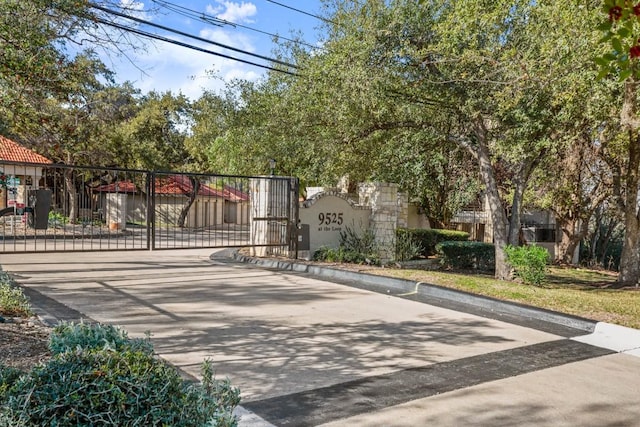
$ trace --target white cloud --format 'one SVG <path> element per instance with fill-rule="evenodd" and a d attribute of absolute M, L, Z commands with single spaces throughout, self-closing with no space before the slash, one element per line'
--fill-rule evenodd
<path fill-rule="evenodd" d="M 200 31 L 199 36 L 206 39 L 222 44 L 254 53 L 255 48 L 248 37 L 240 33 L 236 33 L 232 34 L 222 29 L 216 28 L 206 28 Z"/>
<path fill-rule="evenodd" d="M 139 11 L 144 9 L 144 3 L 134 0 L 120 0 L 120 4 L 122 8 L 127 9 L 135 10 Z"/>
<path fill-rule="evenodd" d="M 216 0 L 217 5 L 207 5 L 207 13 L 214 14 L 217 18 L 236 23 L 251 23 L 255 22 L 250 18 L 257 14 L 257 8 L 252 2 L 244 2 L 240 3 L 223 0 Z"/>
<path fill-rule="evenodd" d="M 146 13 L 144 9 L 145 7 L 144 3 L 136 0 L 120 0 L 120 6 L 123 12 L 130 16 L 134 16 L 141 19 L 149 20 L 151 17 Z"/>
<path fill-rule="evenodd" d="M 130 81 L 144 93 L 151 91 L 181 93 L 193 100 L 199 98 L 204 90 L 217 91 L 222 90 L 228 82 L 234 79 L 257 80 L 263 75 L 263 70 L 247 64 L 213 55 L 158 41 L 148 46 L 148 51 L 127 52 L 131 61 L 121 58 L 109 58 L 106 63 L 115 73 L 119 82 Z M 207 8 L 207 12 L 220 18 L 233 22 L 251 22 L 250 18 L 257 14 L 256 6 L 251 1 L 213 0 Z M 203 26 L 198 33 L 200 37 L 248 52 L 257 52 L 253 38 L 234 29 L 207 26 Z M 243 55 L 239 52 L 177 36 L 167 36 L 212 51 L 262 64 L 261 60 Z M 146 0 L 118 0 L 123 8 L 127 8 L 130 14 L 144 14 Z M 143 19 L 152 20 L 151 16 Z"/>
<path fill-rule="evenodd" d="M 258 80 L 261 76 L 260 74 L 254 71 L 248 70 L 244 70 L 239 68 L 235 68 L 230 70 L 224 75 L 223 80 L 227 82 L 236 79 L 246 80 L 250 81 L 254 81 Z"/>
<path fill-rule="evenodd" d="M 115 70 L 119 81 L 129 80 L 144 93 L 154 90 L 161 92 L 170 91 L 176 94 L 181 93 L 193 100 L 199 98 L 204 90 L 217 91 L 223 89 L 227 82 L 235 78 L 255 80 L 261 77 L 260 71 L 248 65 L 231 60 L 169 44 L 159 42 L 145 53 L 137 55 L 133 59 L 142 72 L 129 63 L 121 64 Z M 222 49 L 203 45 L 207 50 L 220 51 Z M 226 44 L 236 44 L 227 34 Z M 252 48 L 245 40 L 242 48 Z"/>

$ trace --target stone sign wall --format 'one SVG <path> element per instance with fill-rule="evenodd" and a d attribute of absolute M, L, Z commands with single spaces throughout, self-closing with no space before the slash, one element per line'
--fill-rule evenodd
<path fill-rule="evenodd" d="M 310 259 L 317 250 L 324 246 L 334 248 L 338 247 L 340 240 L 340 233 L 345 231 L 349 228 L 359 235 L 363 234 L 369 227 L 371 210 L 367 207 L 357 205 L 343 194 L 333 191 L 317 193 L 302 203 L 299 213 L 300 224 L 309 226 L 309 250 L 299 251 L 298 256 L 303 259 Z"/>
<path fill-rule="evenodd" d="M 323 247 L 338 248 L 341 241 L 341 234 L 349 230 L 360 236 L 369 231 L 373 232 L 381 261 L 385 263 L 395 259 L 395 236 L 397 227 L 406 227 L 408 223 L 409 209 L 408 197 L 398 191 L 398 185 L 378 182 L 359 185 L 358 204 L 345 193 L 336 189 L 327 189 L 320 187 L 311 187 L 306 189 L 307 199 L 299 205 L 298 242 L 298 257 L 302 259 L 311 259 L 316 251 Z M 251 184 L 253 194 L 251 213 L 251 243 L 255 245 L 267 245 L 278 243 L 286 233 L 286 229 L 275 222 L 256 221 L 259 217 L 272 216 L 282 201 L 273 198 L 274 194 L 281 192 L 269 186 L 275 185 L 255 178 Z M 274 255 L 269 247 L 261 248 L 252 248 L 252 255 L 259 256 Z"/>

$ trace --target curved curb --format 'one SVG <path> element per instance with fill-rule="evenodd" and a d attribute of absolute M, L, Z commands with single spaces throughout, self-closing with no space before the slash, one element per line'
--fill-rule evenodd
<path fill-rule="evenodd" d="M 342 270 L 321 266 L 304 264 L 291 261 L 274 260 L 257 258 L 241 255 L 236 251 L 231 255 L 236 261 L 268 268 L 310 274 L 322 278 L 364 284 L 370 289 L 400 297 L 417 296 L 427 303 L 433 300 L 455 303 L 458 309 L 462 306 L 472 307 L 483 312 L 490 313 L 494 316 L 502 315 L 527 319 L 554 324 L 575 330 L 574 336 L 581 333 L 591 334 L 596 330 L 597 321 L 513 302 L 509 302 L 461 291 L 446 288 L 436 285 L 408 280 Z"/>

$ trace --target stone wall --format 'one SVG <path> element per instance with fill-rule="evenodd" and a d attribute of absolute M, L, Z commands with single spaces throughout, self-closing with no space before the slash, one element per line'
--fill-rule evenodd
<path fill-rule="evenodd" d="M 358 203 L 353 202 L 349 195 L 335 188 L 307 187 L 306 192 L 308 199 L 300 205 L 300 223 L 308 232 L 308 250 L 299 252 L 299 257 L 307 259 L 313 255 L 314 251 L 323 246 L 337 248 L 340 243 L 340 235 L 347 227 L 362 234 L 368 230 L 373 231 L 379 251 L 380 258 L 383 263 L 387 263 L 395 259 L 396 231 L 398 227 L 408 228 L 410 221 L 410 206 L 407 193 L 398 192 L 398 184 L 376 182 L 358 184 Z M 332 215 L 330 223 L 327 216 Z"/>
<path fill-rule="evenodd" d="M 407 228 L 409 220 L 409 198 L 408 193 L 398 192 L 397 199 L 397 207 L 398 211 L 397 228 Z"/>
<path fill-rule="evenodd" d="M 395 258 L 396 230 L 398 225 L 399 209 L 398 185 L 394 184 L 377 182 L 359 184 L 359 199 L 360 205 L 371 207 L 370 228 L 374 233 L 379 249 L 381 261 L 384 263 L 391 261 Z"/>

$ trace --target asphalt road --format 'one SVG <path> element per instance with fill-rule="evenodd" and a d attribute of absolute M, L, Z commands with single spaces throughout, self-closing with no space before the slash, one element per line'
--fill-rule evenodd
<path fill-rule="evenodd" d="M 635 332 L 616 337 L 628 352 L 602 342 L 600 334 L 553 322 L 519 318 L 517 310 L 505 316 L 490 308 L 475 310 L 436 298 L 390 284 L 386 292 L 384 282 L 372 287 L 349 278 L 326 280 L 305 273 L 287 272 L 210 257 L 211 249 L 143 252 L 0 254 L 0 265 L 23 285 L 42 317 L 48 321 L 88 319 L 120 325 L 136 336 L 150 332 L 158 354 L 196 378 L 204 358 L 213 360 L 218 377 L 227 377 L 242 390 L 240 426 L 428 426 L 640 426 L 640 407 L 636 400 L 640 384 L 640 360 Z"/>

